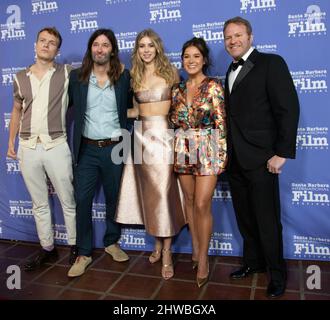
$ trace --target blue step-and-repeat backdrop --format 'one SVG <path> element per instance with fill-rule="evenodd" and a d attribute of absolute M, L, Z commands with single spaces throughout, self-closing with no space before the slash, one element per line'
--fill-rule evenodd
<path fill-rule="evenodd" d="M 101 27 L 109 27 L 113 29 L 118 39 L 122 61 L 130 68 L 130 56 L 137 33 L 146 28 L 154 28 L 163 39 L 168 57 L 183 75 L 180 56 L 182 44 L 194 35 L 205 39 L 210 47 L 213 64 L 210 74 L 223 79 L 231 58 L 225 53 L 222 29 L 225 21 L 234 16 L 241 15 L 252 23 L 256 48 L 261 51 L 283 55 L 288 64 L 301 102 L 301 112 L 297 140 L 297 159 L 288 161 L 281 176 L 282 213 L 285 258 L 330 260 L 330 217 L 329 194 L 330 185 L 329 152 L 330 97 L 327 89 L 330 51 L 328 28 L 330 9 L 330 0 L 184 0 L 161 1 L 133 0 L 1 0 L 0 9 L 1 38 L 0 43 L 0 102 L 1 106 L 0 117 L 0 238 L 34 241 L 38 241 L 31 208 L 32 203 L 23 181 L 18 163 L 6 157 L 10 116 L 12 105 L 13 75 L 33 63 L 35 38 L 38 30 L 46 26 L 57 26 L 63 37 L 63 43 L 57 61 L 78 67 L 81 63 L 88 39 L 94 30 Z M 225 175 L 220 178 L 213 199 L 214 228 L 210 245 L 210 255 L 242 255 L 242 241 L 237 228 L 227 181 Z M 123 228 L 121 242 L 122 248 L 136 250 L 152 250 L 153 240 L 143 229 Z M 102 247 L 105 210 L 103 191 L 99 189 L 94 199 L 93 214 L 96 247 Z M 54 214 L 55 237 L 58 244 L 66 244 L 66 233 L 61 208 L 53 187 L 49 184 L 50 203 Z M 185 229 L 176 237 L 173 250 L 177 252 L 192 252 L 189 232 Z M 69 133 L 73 124 L 69 123 Z"/>

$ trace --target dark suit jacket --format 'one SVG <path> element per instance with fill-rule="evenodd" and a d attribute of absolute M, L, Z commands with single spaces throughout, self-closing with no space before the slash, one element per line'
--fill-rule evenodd
<path fill-rule="evenodd" d="M 74 163 L 77 164 L 79 160 L 79 152 L 81 143 L 83 126 L 84 124 L 84 117 L 87 104 L 88 82 L 86 83 L 80 82 L 78 78 L 80 72 L 80 68 L 73 70 L 70 74 L 69 87 L 68 91 L 69 97 L 69 105 L 74 107 L 74 121 L 73 144 L 73 149 Z M 130 88 L 130 76 L 129 71 L 125 69 L 118 80 L 115 84 L 115 93 L 117 104 L 118 115 L 121 128 L 126 129 L 127 119 L 127 109 L 132 107 L 132 91 Z"/>
<path fill-rule="evenodd" d="M 234 83 L 230 94 L 228 87 L 228 79 L 229 69 L 226 76 L 225 95 L 225 100 L 227 115 L 228 142 L 229 167 L 233 149 L 242 168 L 249 170 L 258 168 L 274 155 L 286 158 L 295 158 L 296 138 L 299 114 L 299 103 L 297 95 L 289 70 L 283 58 L 277 55 L 260 53 L 255 49 L 245 62 Z"/>

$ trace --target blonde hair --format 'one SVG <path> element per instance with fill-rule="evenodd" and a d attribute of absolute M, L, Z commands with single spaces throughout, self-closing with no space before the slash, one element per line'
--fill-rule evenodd
<path fill-rule="evenodd" d="M 175 68 L 171 64 L 164 52 L 164 49 L 162 41 L 157 33 L 151 29 L 145 29 L 138 34 L 135 41 L 135 45 L 133 50 L 131 59 L 132 63 L 131 75 L 132 79 L 132 86 L 134 91 L 137 91 L 141 86 L 145 68 L 144 64 L 138 52 L 139 43 L 143 37 L 149 37 L 154 45 L 156 50 L 155 63 L 155 74 L 160 77 L 164 79 L 171 88 L 176 81 Z"/>

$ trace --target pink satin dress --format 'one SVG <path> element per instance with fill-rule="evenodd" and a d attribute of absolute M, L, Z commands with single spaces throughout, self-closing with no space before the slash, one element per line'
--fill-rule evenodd
<path fill-rule="evenodd" d="M 159 115 L 159 116 L 140 117 L 135 123 L 134 128 L 134 152 L 130 152 L 128 156 L 128 162 L 124 167 L 116 212 L 115 221 L 124 224 L 144 225 L 146 232 L 153 236 L 160 237 L 171 237 L 178 233 L 186 223 L 186 218 L 184 213 L 182 199 L 183 199 L 178 180 L 173 170 L 173 136 L 168 133 L 168 116 Z M 155 108 L 157 108 L 157 102 L 171 100 L 171 92 L 170 88 L 164 88 L 160 89 L 135 92 L 135 97 L 138 103 L 155 103 Z"/>

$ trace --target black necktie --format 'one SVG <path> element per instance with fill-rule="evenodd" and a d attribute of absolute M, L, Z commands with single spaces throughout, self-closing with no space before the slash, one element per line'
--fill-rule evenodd
<path fill-rule="evenodd" d="M 238 62 L 234 63 L 233 61 L 231 64 L 231 70 L 234 71 L 240 66 L 238 65 L 243 65 L 245 61 L 241 58 Z"/>

